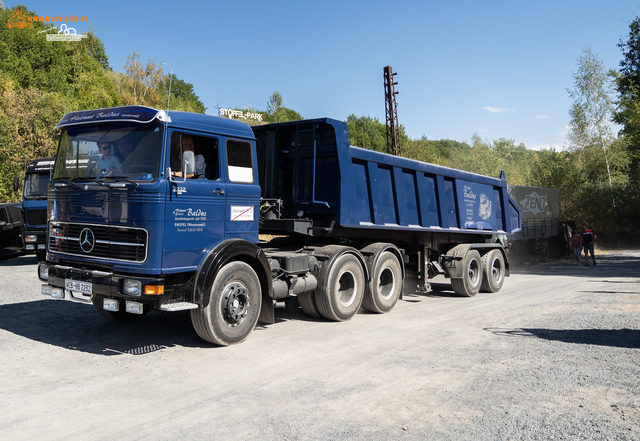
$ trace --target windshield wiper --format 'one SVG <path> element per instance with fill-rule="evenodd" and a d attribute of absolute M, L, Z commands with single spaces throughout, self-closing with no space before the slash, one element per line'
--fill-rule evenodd
<path fill-rule="evenodd" d="M 53 185 L 60 184 L 66 184 L 75 185 L 75 182 L 69 177 L 59 177 L 55 178 L 51 181 L 55 184 Z"/>
<path fill-rule="evenodd" d="M 133 185 L 138 186 L 139 184 L 140 183 L 131 180 L 126 176 L 118 176 L 110 175 L 104 177 L 103 180 L 107 179 L 112 180 L 120 181 L 124 181 Z"/>

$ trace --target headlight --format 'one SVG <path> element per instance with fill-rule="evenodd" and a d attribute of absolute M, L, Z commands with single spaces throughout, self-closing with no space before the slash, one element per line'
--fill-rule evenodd
<path fill-rule="evenodd" d="M 38 275 L 41 280 L 48 281 L 48 265 L 42 262 L 40 262 L 38 266 Z"/>
<path fill-rule="evenodd" d="M 25 237 L 25 241 L 28 242 L 37 242 L 37 236 L 35 235 L 28 235 Z"/>
<path fill-rule="evenodd" d="M 140 296 L 141 294 L 142 286 L 140 281 L 132 279 L 125 279 L 123 283 L 123 290 L 124 294 L 132 296 Z"/>

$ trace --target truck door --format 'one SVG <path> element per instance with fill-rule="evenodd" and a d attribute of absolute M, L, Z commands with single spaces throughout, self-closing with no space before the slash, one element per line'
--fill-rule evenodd
<path fill-rule="evenodd" d="M 224 238 L 224 231 L 226 200 L 226 184 L 220 175 L 220 165 L 219 138 L 181 131 L 174 131 L 171 135 L 171 150 L 169 162 L 173 176 L 167 198 L 165 222 L 163 268 L 169 271 L 185 271 L 198 265 L 205 252 Z M 181 175 L 181 142 L 187 149 L 194 148 L 197 169 L 195 176 L 184 179 Z"/>
<path fill-rule="evenodd" d="M 22 231 L 22 224 L 19 206 L 13 205 L 0 206 L 0 254 L 11 253 L 22 249 L 22 239 L 21 235 Z"/>
<path fill-rule="evenodd" d="M 227 197 L 227 208 L 225 224 L 225 235 L 226 239 L 237 238 L 244 239 L 254 243 L 258 241 L 260 190 L 258 180 L 255 153 L 255 147 L 253 143 L 245 140 L 226 139 L 225 144 L 224 160 L 226 165 L 225 174 Z"/>

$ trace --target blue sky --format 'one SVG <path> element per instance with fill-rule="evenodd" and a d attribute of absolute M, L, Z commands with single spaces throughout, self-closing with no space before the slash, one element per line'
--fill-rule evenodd
<path fill-rule="evenodd" d="M 638 1 L 476 1 L 303 1 L 217 1 L 151 2 L 110 0 L 105 2 L 22 0 L 22 4 L 41 16 L 85 16 L 103 42 L 113 70 L 123 70 L 127 55 L 136 51 L 143 61 L 152 58 L 193 86 L 210 114 L 217 115 L 217 107 L 252 107 L 264 111 L 269 96 L 277 89 L 282 95 L 286 106 L 299 112 L 304 118 L 329 117 L 344 120 L 350 115 L 369 116 L 385 122 L 383 67 L 390 64 L 397 73 L 398 118 L 411 138 L 448 139 L 469 142 L 474 133 L 489 141 L 500 138 L 513 139 L 531 149 L 564 147 L 570 100 L 566 89 L 573 87 L 571 74 L 583 49 L 589 46 L 608 68 L 618 68 L 622 55 L 617 43 L 628 36 L 629 24 L 640 11 Z M 78 33 L 89 31 L 88 23 L 75 23 Z M 9 8 L 18 2 L 4 0 Z"/>

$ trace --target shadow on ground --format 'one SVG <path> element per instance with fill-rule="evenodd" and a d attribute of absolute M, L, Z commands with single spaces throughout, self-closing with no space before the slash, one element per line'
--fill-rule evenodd
<path fill-rule="evenodd" d="M 152 311 L 147 316 L 136 322 L 112 322 L 100 317 L 92 306 L 74 302 L 46 299 L 37 301 L 0 305 L 0 329 L 40 342 L 74 350 L 103 355 L 112 355 L 125 354 L 140 355 L 175 346 L 198 347 L 212 346 L 199 339 L 191 325 L 189 312 L 168 314 Z"/>
<path fill-rule="evenodd" d="M 175 346 L 213 348 L 217 346 L 201 340 L 192 326 L 189 311 L 169 313 L 150 311 L 146 316 L 135 322 L 111 322 L 98 315 L 93 306 L 64 300 L 43 299 L 36 301 L 0 305 L 0 329 L 36 341 L 68 349 L 102 355 L 118 355 L 122 354 L 141 355 Z M 276 321 L 297 320 L 326 321 L 323 319 L 315 319 L 304 314 L 300 308 L 292 307 L 278 307 L 275 311 Z M 254 331 L 266 330 L 270 326 L 259 322 Z"/>
<path fill-rule="evenodd" d="M 567 276 L 600 278 L 627 277 L 638 278 L 640 275 L 640 251 L 631 251 L 623 254 L 614 252 L 600 255 L 596 255 L 597 266 L 590 265 L 589 267 L 578 266 L 575 260 L 565 259 L 558 259 L 537 265 L 520 265 L 511 267 L 511 274 L 561 275 L 562 276 Z"/>
<path fill-rule="evenodd" d="M 37 257 L 33 254 L 22 254 L 22 255 L 0 258 L 0 267 L 9 267 L 20 266 L 37 265 L 38 261 Z M 35 268 L 37 272 L 37 267 L 35 267 Z M 34 271 L 34 275 L 36 274 Z"/>
<path fill-rule="evenodd" d="M 640 348 L 640 330 L 632 329 L 556 329 L 530 328 L 513 329 L 491 328 L 485 328 L 485 330 L 500 336 L 527 338 L 536 338 L 554 341 L 559 341 L 567 343 L 592 345 L 616 347 L 634 349 Z"/>

